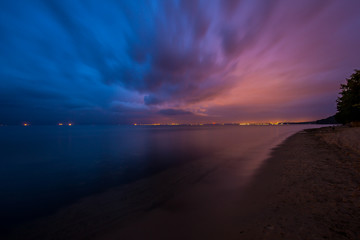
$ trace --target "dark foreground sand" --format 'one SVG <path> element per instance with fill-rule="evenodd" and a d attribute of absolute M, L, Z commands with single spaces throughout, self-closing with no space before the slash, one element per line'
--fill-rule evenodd
<path fill-rule="evenodd" d="M 293 135 L 273 152 L 272 156 L 259 174 L 257 180 L 249 187 L 247 196 L 243 200 L 243 204 L 249 206 L 248 215 L 243 215 L 243 223 L 239 228 L 241 232 L 238 239 L 360 239 L 360 128 L 331 127 L 325 128 L 308 130 Z"/>
<path fill-rule="evenodd" d="M 50 217 L 17 229 L 15 234 L 6 237 L 10 239 L 360 239 L 360 128 L 331 127 L 319 129 L 302 131 L 292 136 L 274 150 L 271 156 L 261 168 L 249 185 L 238 181 L 234 167 L 237 162 L 231 160 L 224 162 L 223 167 L 213 166 L 217 173 L 211 171 L 212 167 L 202 168 L 195 165 L 187 165 L 185 169 L 170 171 L 156 177 L 151 185 L 141 183 L 131 187 L 142 193 L 143 199 L 131 196 L 131 191 L 121 189 L 87 199 Z M 173 196 L 173 189 L 181 193 Z M 207 169 L 204 173 L 197 169 Z"/>

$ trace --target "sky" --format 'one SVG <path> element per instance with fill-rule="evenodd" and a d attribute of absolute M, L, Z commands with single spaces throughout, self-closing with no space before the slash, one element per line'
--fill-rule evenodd
<path fill-rule="evenodd" d="M 71 122 L 78 124 L 183 123 L 298 121 L 314 120 L 328 117 L 335 113 L 339 87 L 354 70 L 360 68 L 360 1 L 356 0 L 289 0 L 162 0 L 156 1 L 132 0 L 57 0 L 1 0 L 0 8 L 0 124 L 19 124 L 26 122 L 33 124 L 55 124 L 59 122 Z"/>

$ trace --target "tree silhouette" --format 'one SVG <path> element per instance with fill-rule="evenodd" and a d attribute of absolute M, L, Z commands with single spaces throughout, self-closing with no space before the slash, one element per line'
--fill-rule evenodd
<path fill-rule="evenodd" d="M 341 84 L 341 90 L 340 95 L 337 100 L 337 112 L 335 116 L 337 121 L 343 124 L 356 121 L 360 121 L 360 70 L 355 70 L 355 71 L 350 78 L 346 79 L 346 84 Z"/>

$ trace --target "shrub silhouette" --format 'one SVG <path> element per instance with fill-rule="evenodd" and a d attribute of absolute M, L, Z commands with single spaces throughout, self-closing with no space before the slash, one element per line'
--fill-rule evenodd
<path fill-rule="evenodd" d="M 346 123 L 360 121 L 360 70 L 355 70 L 355 72 L 349 77 L 351 78 L 346 79 L 346 84 L 341 84 L 340 88 L 341 90 L 340 95 L 337 100 L 337 112 L 335 116 L 336 120 L 341 123 L 345 124 Z"/>

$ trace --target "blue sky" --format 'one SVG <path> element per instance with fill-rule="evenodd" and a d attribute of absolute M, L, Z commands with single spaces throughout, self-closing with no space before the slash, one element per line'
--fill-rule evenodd
<path fill-rule="evenodd" d="M 324 118 L 335 113 L 335 102 L 339 87 L 355 68 L 360 68 L 360 30 L 359 1 L 284 1 L 217 0 L 205 1 L 147 1 L 143 0 L 131 1 L 39 1 L 6 1 L 0 1 L 0 124 L 19 124 L 26 121 L 35 124 L 55 124 L 59 122 L 92 123 L 214 122 L 271 121 L 277 120 L 288 121 Z"/>

